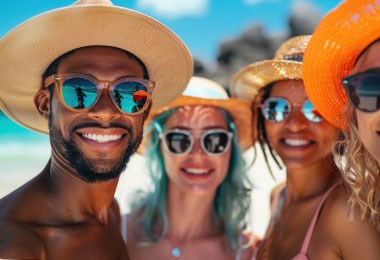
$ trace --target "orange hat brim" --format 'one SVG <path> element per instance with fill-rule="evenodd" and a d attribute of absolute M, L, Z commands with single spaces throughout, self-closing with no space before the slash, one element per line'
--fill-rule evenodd
<path fill-rule="evenodd" d="M 349 0 L 344 2 L 325 16 L 317 27 L 305 52 L 303 63 L 303 77 L 308 97 L 321 115 L 332 124 L 342 129 L 346 129 L 347 125 L 347 117 L 345 114 L 345 108 L 348 100 L 346 92 L 341 82 L 344 77 L 346 77 L 353 68 L 357 59 L 366 47 L 376 40 L 380 38 L 380 7 L 378 1 L 372 0 Z"/>
<path fill-rule="evenodd" d="M 219 108 L 223 109 L 228 112 L 233 119 L 237 128 L 239 142 L 241 147 L 245 150 L 252 146 L 254 142 L 252 133 L 253 129 L 252 124 L 252 111 L 249 103 L 242 100 L 232 98 L 226 99 L 209 99 L 186 96 L 182 96 L 176 100 L 168 105 L 164 107 L 157 109 L 152 109 L 150 112 L 148 117 L 145 122 L 145 127 L 155 118 L 162 113 L 171 109 L 180 107 L 189 106 L 210 106 Z M 139 148 L 139 152 L 142 153 L 146 145 L 143 140 L 142 146 Z M 150 138 L 144 138 L 144 140 L 148 140 Z"/>

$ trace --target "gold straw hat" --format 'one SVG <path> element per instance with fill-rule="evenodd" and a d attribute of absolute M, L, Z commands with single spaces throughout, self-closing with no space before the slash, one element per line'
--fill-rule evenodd
<path fill-rule="evenodd" d="M 192 77 L 189 84 L 185 90 L 183 95 L 167 106 L 151 110 L 145 124 L 147 125 L 156 117 L 164 112 L 177 107 L 202 105 L 203 106 L 211 106 L 221 108 L 228 112 L 234 121 L 237 128 L 239 142 L 243 150 L 247 149 L 253 144 L 252 135 L 252 126 L 251 121 L 252 113 L 249 103 L 243 100 L 228 97 L 226 90 L 218 84 L 208 79 L 199 77 Z"/>
<path fill-rule="evenodd" d="M 285 42 L 280 46 L 272 60 L 266 60 L 250 64 L 244 67 L 234 74 L 230 83 L 230 90 L 232 96 L 252 102 L 254 98 L 257 94 L 259 89 L 277 81 L 289 79 L 302 79 L 302 56 L 311 37 L 310 35 L 304 35 L 291 38 Z"/>
<path fill-rule="evenodd" d="M 148 16 L 139 12 L 125 8 L 114 6 L 110 0 L 80 0 L 69 6 L 49 11 L 36 16 L 17 26 L 2 38 L 0 42 L 0 108 L 6 115 L 19 124 L 36 131 L 44 133 L 48 132 L 47 122 L 38 113 L 33 101 L 34 95 L 42 86 L 42 74 L 55 59 L 71 50 L 87 46 L 110 46 L 126 50 L 137 56 L 145 65 L 149 74 L 149 79 L 156 82 L 153 94 L 153 107 L 163 106 L 175 100 L 185 89 L 193 73 L 193 62 L 189 50 L 178 36 L 163 24 Z"/>

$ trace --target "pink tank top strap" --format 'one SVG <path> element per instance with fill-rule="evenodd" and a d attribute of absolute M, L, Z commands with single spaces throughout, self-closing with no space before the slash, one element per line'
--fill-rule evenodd
<path fill-rule="evenodd" d="M 310 224 L 308 229 L 299 254 L 293 258 L 291 259 L 294 260 L 308 260 L 307 253 L 311 239 L 313 233 L 322 207 L 330 193 L 340 184 L 339 182 L 335 184 L 327 191 L 326 191 L 321 200 L 317 209 L 314 214 L 313 218 Z"/>

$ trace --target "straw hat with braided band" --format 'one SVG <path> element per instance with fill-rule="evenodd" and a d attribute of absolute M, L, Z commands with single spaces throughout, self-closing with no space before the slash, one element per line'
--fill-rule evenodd
<path fill-rule="evenodd" d="M 137 56 L 145 65 L 149 74 L 149 79 L 156 82 L 153 94 L 153 107 L 163 106 L 175 100 L 183 91 L 191 78 L 193 70 L 192 58 L 187 48 L 178 36 L 165 26 L 152 18 L 136 11 L 115 6 L 108 0 L 79 0 L 70 6 L 49 11 L 34 17 L 19 25 L 3 37 L 0 42 L 0 108 L 14 121 L 33 130 L 44 133 L 48 132 L 47 122 L 38 113 L 33 102 L 34 95 L 42 86 L 42 74 L 55 59 L 71 50 L 87 46 L 111 46 L 126 50 Z"/>
<path fill-rule="evenodd" d="M 342 129 L 346 129 L 347 119 L 344 113 L 345 107 L 348 100 L 345 90 L 341 82 L 353 68 L 356 61 L 359 56 L 368 45 L 380 38 L 380 5 L 379 1 L 373 0 L 348 0 L 340 4 L 340 5 L 325 16 L 317 27 L 307 48 L 304 57 L 303 76 L 307 94 L 315 107 L 322 116 L 331 123 Z"/>
<path fill-rule="evenodd" d="M 252 102 L 254 98 L 258 93 L 259 89 L 277 81 L 291 79 L 302 79 L 302 57 L 311 36 L 305 36 L 300 36 L 294 37 L 285 42 L 280 46 L 272 60 L 266 60 L 250 64 L 238 71 L 232 78 L 230 85 L 230 89 L 232 96 L 240 98 Z"/>
<path fill-rule="evenodd" d="M 199 77 L 192 77 L 189 84 L 181 97 L 180 97 L 168 105 L 164 107 L 156 109 L 152 109 L 145 123 L 146 126 L 157 116 L 164 112 L 174 108 L 186 106 L 196 106 L 200 105 L 205 106 L 211 106 L 223 109 L 228 112 L 234 121 L 237 128 L 239 143 L 244 150 L 248 149 L 253 144 L 252 135 L 251 115 L 252 115 L 249 103 L 245 101 L 228 97 L 227 93 L 223 87 L 216 83 L 208 79 Z"/>

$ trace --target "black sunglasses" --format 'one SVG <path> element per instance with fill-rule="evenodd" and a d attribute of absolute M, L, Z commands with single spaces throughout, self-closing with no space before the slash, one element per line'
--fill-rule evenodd
<path fill-rule="evenodd" d="M 184 155 L 190 152 L 194 144 L 194 139 L 195 139 L 193 135 L 194 131 L 188 131 L 180 129 L 175 129 L 164 132 L 159 136 L 163 141 L 165 147 L 170 153 L 178 155 Z M 215 155 L 220 155 L 226 152 L 230 146 L 233 134 L 223 129 L 213 129 L 211 130 L 201 132 L 200 139 L 202 149 L 206 154 Z"/>
<path fill-rule="evenodd" d="M 380 72 L 378 69 L 377 72 L 373 70 L 352 75 L 343 79 L 342 84 L 346 89 L 347 94 L 352 104 L 359 110 L 365 112 L 374 112 L 380 109 Z"/>
<path fill-rule="evenodd" d="M 277 97 L 266 99 L 262 105 L 260 105 L 261 111 L 265 119 L 276 122 L 280 122 L 284 120 L 289 116 L 291 112 L 293 107 L 301 107 L 301 110 L 306 119 L 314 123 L 320 123 L 323 119 L 322 117 L 309 100 L 307 100 L 302 104 L 290 104 L 286 99 Z"/>

